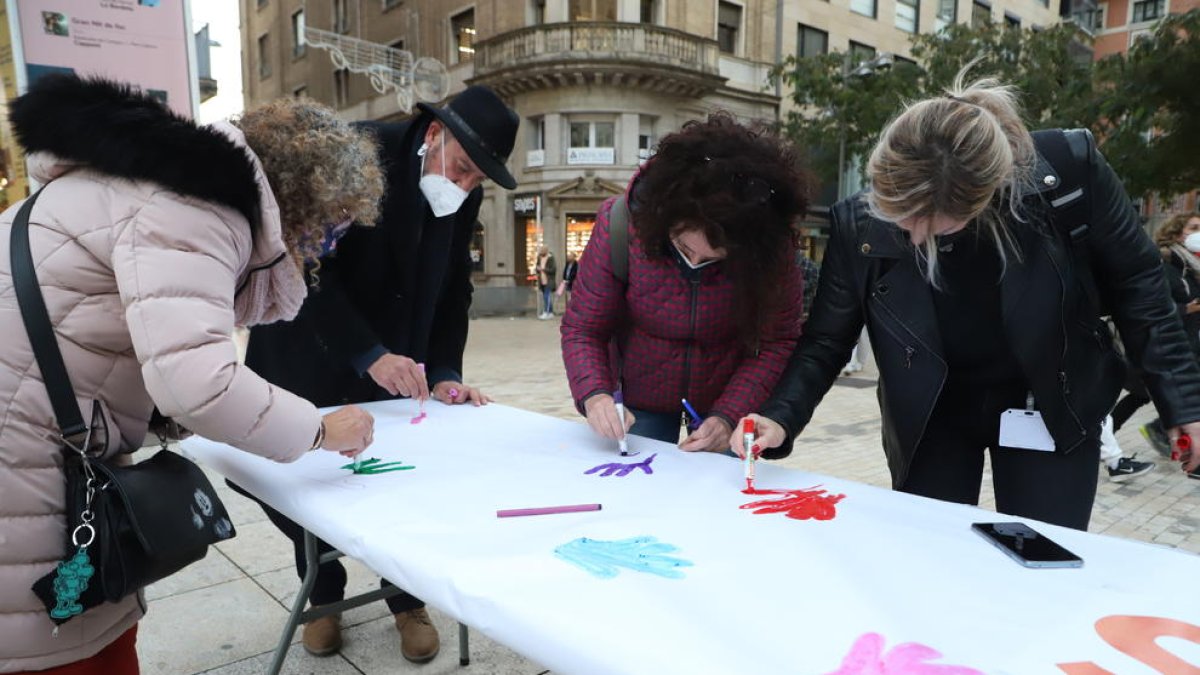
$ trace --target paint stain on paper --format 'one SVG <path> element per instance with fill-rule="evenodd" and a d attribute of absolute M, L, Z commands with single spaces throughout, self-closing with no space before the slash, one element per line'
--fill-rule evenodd
<path fill-rule="evenodd" d="M 843 660 L 839 669 L 826 675 L 983 675 L 982 671 L 963 666 L 929 663 L 931 661 L 943 657 L 941 653 L 930 647 L 917 643 L 903 643 L 884 652 L 885 640 L 879 633 L 868 633 L 859 637 Z"/>
<path fill-rule="evenodd" d="M 652 462 L 656 456 L 656 453 L 640 462 L 634 463 L 609 463 L 596 466 L 584 472 L 586 476 L 603 471 L 598 475 L 605 477 L 612 475 L 619 477 L 624 477 L 640 468 L 645 474 L 653 474 Z"/>
<path fill-rule="evenodd" d="M 760 489 L 744 489 L 742 494 L 757 495 L 769 495 L 773 498 L 743 504 L 740 508 L 752 510 L 756 514 L 782 513 L 791 518 L 801 520 L 815 519 L 820 520 L 830 520 L 836 517 L 836 504 L 845 498 L 845 494 L 830 494 L 827 490 L 815 488 L 784 490 Z"/>
<path fill-rule="evenodd" d="M 410 419 L 410 424 L 414 425 L 419 424 L 426 419 L 427 415 L 428 414 L 423 411 Z"/>
<path fill-rule="evenodd" d="M 607 579 L 616 577 L 622 568 L 674 579 L 684 578 L 684 573 L 678 568 L 694 566 L 691 561 L 669 555 L 678 550 L 676 546 L 660 541 L 651 536 L 641 536 L 621 540 L 607 541 L 582 537 L 555 548 L 554 554 L 561 559 L 579 567 L 596 577 Z"/>
<path fill-rule="evenodd" d="M 384 462 L 380 459 L 376 458 L 371 458 L 361 462 L 357 468 L 354 463 L 343 465 L 340 469 L 347 469 L 357 475 L 372 475 L 414 469 L 414 465 L 404 465 L 402 461 L 390 462 Z"/>

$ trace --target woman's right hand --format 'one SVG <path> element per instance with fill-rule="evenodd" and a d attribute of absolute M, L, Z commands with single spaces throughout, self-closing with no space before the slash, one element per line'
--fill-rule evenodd
<path fill-rule="evenodd" d="M 635 421 L 635 416 L 626 409 L 624 416 L 624 425 L 622 425 L 613 397 L 608 394 L 597 394 L 588 398 L 584 403 L 585 412 L 588 423 L 595 432 L 608 439 L 619 440 L 624 437 Z"/>
<path fill-rule="evenodd" d="M 325 435 L 321 448 L 326 450 L 338 452 L 347 457 L 355 457 L 367 448 L 373 441 L 373 417 L 366 411 L 356 406 L 350 405 L 324 415 L 323 420 Z"/>
<path fill-rule="evenodd" d="M 753 420 L 755 427 L 755 435 L 753 446 L 757 448 L 760 453 L 764 450 L 777 447 L 785 441 L 786 433 L 781 425 L 770 419 L 757 414 L 751 414 L 739 421 L 730 437 L 730 447 L 738 454 L 739 458 L 745 458 L 742 435 L 745 419 Z"/>

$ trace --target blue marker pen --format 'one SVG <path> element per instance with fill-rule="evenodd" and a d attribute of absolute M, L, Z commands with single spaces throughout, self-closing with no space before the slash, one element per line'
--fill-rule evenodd
<path fill-rule="evenodd" d="M 687 412 L 694 421 L 688 427 L 694 430 L 699 427 L 703 420 L 703 419 L 689 403 L 686 398 L 682 399 L 682 404 Z"/>

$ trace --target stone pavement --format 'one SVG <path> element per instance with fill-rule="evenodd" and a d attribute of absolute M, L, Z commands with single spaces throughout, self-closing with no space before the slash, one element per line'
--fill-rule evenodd
<path fill-rule="evenodd" d="M 140 629 L 138 645 L 146 675 L 188 674 L 237 675 L 264 672 L 297 589 L 290 543 L 269 524 L 256 504 L 228 490 L 219 476 L 211 475 L 237 526 L 238 538 L 218 545 L 203 561 L 148 589 L 149 612 Z M 465 367 L 466 379 L 507 405 L 580 421 L 570 401 L 558 344 L 558 320 L 541 321 L 531 318 L 493 318 L 473 320 Z M 514 675 L 539 675 L 548 671 L 476 632 L 471 633 L 472 666 L 459 668 L 455 622 L 431 607 L 443 640 L 442 652 L 432 663 L 417 667 L 401 658 L 396 631 L 384 604 L 380 602 L 348 612 L 343 621 L 346 643 L 341 654 L 320 659 L 305 654 L 295 635 L 284 672 L 341 675 L 407 673 L 438 675 L 461 672 Z M 1160 462 L 1153 472 L 1121 484 L 1111 483 L 1098 464 L 1101 480 L 1090 530 L 1200 552 L 1200 512 L 1192 513 L 1200 497 L 1200 481 L 1189 480 L 1147 446 L 1136 429 L 1155 415 L 1147 405 L 1117 434 L 1124 450 Z M 784 465 L 886 487 L 890 483 L 879 440 L 879 416 L 870 366 L 865 372 L 837 381 Z M 377 577 L 358 562 L 347 561 L 350 575 L 349 593 L 376 588 Z M 983 506 L 992 508 L 990 479 L 985 477 Z"/>

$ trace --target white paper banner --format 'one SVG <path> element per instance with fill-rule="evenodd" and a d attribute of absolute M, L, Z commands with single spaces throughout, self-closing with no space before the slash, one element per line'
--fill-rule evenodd
<path fill-rule="evenodd" d="M 376 417 L 375 445 L 363 456 L 416 468 L 373 475 L 352 475 L 336 453 L 313 452 L 292 465 L 277 464 L 200 438 L 183 442 L 183 451 L 238 483 L 338 548 L 424 600 L 556 672 L 603 675 L 618 673 L 839 673 L 921 673 L 923 665 L 960 666 L 936 673 L 1078 674 L 1180 672 L 1200 668 L 1200 557 L 1171 549 L 1069 530 L 1033 521 L 1029 524 L 1085 559 L 1082 569 L 1025 569 L 970 530 L 971 522 L 1014 520 L 988 511 L 906 495 L 826 476 L 759 464 L 757 488 L 818 488 L 845 497 L 838 502 L 799 501 L 798 514 L 823 505 L 831 520 L 797 519 L 782 513 L 755 513 L 742 505 L 787 497 L 744 495 L 741 463 L 723 455 L 683 452 L 666 444 L 639 438 L 630 439 L 639 456 L 625 459 L 584 425 L 493 404 L 482 408 L 427 403 L 427 418 L 414 426 L 415 402 L 401 401 L 366 406 Z M 601 503 L 601 511 L 498 519 L 498 509 Z M 555 549 L 574 542 L 568 550 L 592 564 L 586 569 L 555 555 Z M 588 470 L 607 464 L 635 465 L 655 455 L 649 465 Z"/>

